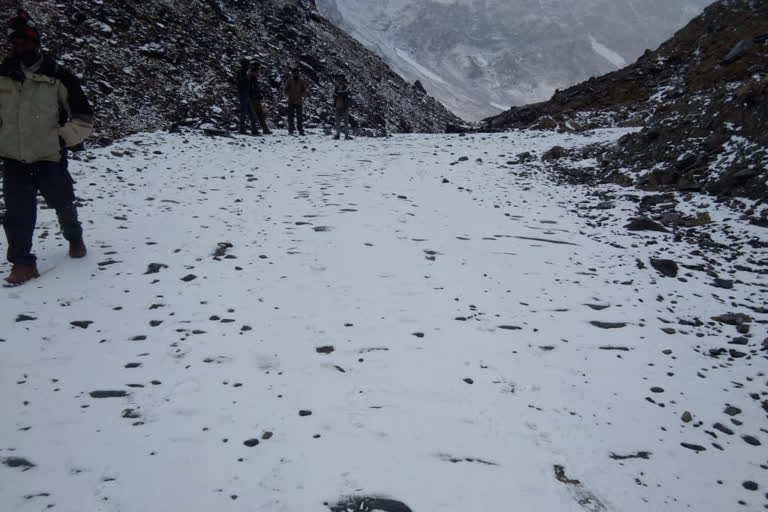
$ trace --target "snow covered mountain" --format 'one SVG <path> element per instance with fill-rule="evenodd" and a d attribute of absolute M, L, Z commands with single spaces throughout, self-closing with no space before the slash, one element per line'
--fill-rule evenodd
<path fill-rule="evenodd" d="M 554 91 L 593 76 L 598 76 L 622 67 L 638 58 L 646 48 L 655 48 L 709 4 L 709 0 L 520 0 L 317 0 L 319 11 L 377 53 L 396 71 L 411 81 L 418 79 L 434 95 L 462 118 L 475 119 L 498 113 L 508 107 L 547 99 Z"/>

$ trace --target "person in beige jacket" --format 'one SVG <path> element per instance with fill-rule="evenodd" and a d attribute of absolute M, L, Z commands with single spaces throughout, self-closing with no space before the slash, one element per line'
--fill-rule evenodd
<path fill-rule="evenodd" d="M 7 22 L 7 34 L 12 54 L 0 65 L 0 157 L 3 173 L 3 196 L 6 209 L 4 227 L 8 243 L 7 257 L 12 266 L 10 275 L 5 279 L 7 285 L 16 286 L 39 276 L 32 245 L 37 213 L 37 192 L 41 194 L 48 205 L 56 211 L 63 236 L 69 243 L 69 256 L 80 259 L 86 255 L 82 226 L 78 219 L 72 178 L 68 171 L 66 154 L 67 148 L 81 144 L 91 133 L 93 112 L 78 80 L 74 75 L 57 64 L 55 60 L 41 52 L 40 31 L 27 12 L 21 10 Z"/>

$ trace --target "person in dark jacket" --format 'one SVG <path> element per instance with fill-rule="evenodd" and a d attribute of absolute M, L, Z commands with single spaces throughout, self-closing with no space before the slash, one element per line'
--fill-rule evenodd
<path fill-rule="evenodd" d="M 285 90 L 288 102 L 288 125 L 289 135 L 292 135 L 294 131 L 294 117 L 296 120 L 296 125 L 300 135 L 304 136 L 303 121 L 303 108 L 304 98 L 307 92 L 307 83 L 302 79 L 298 68 L 294 68 L 291 73 L 291 77 L 286 81 Z"/>
<path fill-rule="evenodd" d="M 345 139 L 349 140 L 349 118 L 350 96 L 350 90 L 344 74 L 338 74 L 335 78 L 336 84 L 334 90 L 335 121 L 336 133 L 334 139 L 340 139 L 341 129 L 343 124 Z"/>
<path fill-rule="evenodd" d="M 10 274 L 5 280 L 8 286 L 16 286 L 39 276 L 35 255 L 31 253 L 37 213 L 37 193 L 41 194 L 49 206 L 56 211 L 63 236 L 69 243 L 69 255 L 74 258 L 83 258 L 87 252 L 76 206 L 72 178 L 68 171 L 66 155 L 67 148 L 80 145 L 91 133 L 93 126 L 93 111 L 77 78 L 41 50 L 39 29 L 26 11 L 19 9 L 17 15 L 7 22 L 7 35 L 12 54 L 0 65 L 0 157 L 3 169 L 3 195 L 6 208 L 4 228 L 8 243 L 7 257 L 12 266 Z"/>
<path fill-rule="evenodd" d="M 240 68 L 237 73 L 236 78 L 236 82 L 239 104 L 239 133 L 246 134 L 246 121 L 250 120 L 251 133 L 258 136 L 258 131 L 254 112 L 251 105 L 250 94 L 250 83 L 248 74 L 249 64 L 248 59 L 244 58 L 240 62 Z"/>
<path fill-rule="evenodd" d="M 249 95 L 252 109 L 254 112 L 265 135 L 272 134 L 267 125 L 266 114 L 262 104 L 263 96 L 263 92 L 259 81 L 258 64 L 254 62 L 250 64 L 249 73 Z"/>

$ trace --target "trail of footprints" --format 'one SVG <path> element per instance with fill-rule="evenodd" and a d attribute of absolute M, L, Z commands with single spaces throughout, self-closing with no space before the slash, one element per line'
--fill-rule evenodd
<path fill-rule="evenodd" d="M 648 261 L 638 260 L 631 250 L 595 255 L 599 261 L 573 261 L 570 269 L 559 268 L 555 280 L 573 286 L 597 280 L 605 290 L 625 286 L 637 292 L 637 302 L 613 303 L 597 296 L 587 304 L 571 305 L 542 288 L 539 304 L 518 303 L 520 321 L 509 321 L 486 300 L 462 297 L 458 289 L 443 292 L 456 295 L 453 310 L 444 311 L 447 319 L 457 323 L 488 326 L 499 335 L 535 339 L 537 322 L 576 310 L 598 330 L 613 329 L 619 331 L 631 325 L 668 334 L 670 342 L 649 365 L 664 366 L 668 379 L 661 385 L 647 378 L 647 395 L 626 398 L 665 409 L 679 420 L 674 432 L 662 427 L 665 444 L 705 454 L 745 444 L 759 451 L 768 440 L 768 378 L 762 369 L 768 348 L 764 303 L 768 286 L 753 266 L 766 258 L 762 249 L 755 256 L 714 244 L 681 245 L 677 234 L 622 231 L 626 217 L 638 214 L 630 206 L 637 203 L 643 215 L 653 215 L 657 205 L 684 200 L 665 196 L 654 204 L 650 195 L 627 201 L 614 190 L 582 191 L 578 206 L 552 189 L 551 201 L 563 204 L 583 220 L 580 233 L 560 226 L 560 220 L 548 218 L 546 210 L 528 210 L 525 201 L 513 205 L 508 196 L 527 190 L 543 191 L 537 165 L 512 163 L 513 154 L 490 155 L 481 149 L 487 138 L 476 136 L 438 145 L 416 157 L 428 167 L 451 160 L 438 184 L 455 189 L 478 208 L 497 210 L 510 225 L 507 233 L 455 233 L 457 242 L 486 243 L 490 254 L 496 241 L 512 239 L 535 248 L 556 245 L 582 246 L 584 240 L 598 241 L 614 249 L 656 245 L 659 255 L 673 258 L 683 266 L 675 292 L 658 292 L 651 307 L 647 294 L 668 278 L 656 272 Z M 215 343 L 203 354 L 195 338 L 215 339 L 222 335 L 256 339 L 259 335 L 253 317 L 198 288 L 200 306 L 208 311 L 207 318 L 184 318 L 174 312 L 174 279 L 192 287 L 208 277 L 197 272 L 202 260 L 232 265 L 228 272 L 268 272 L 278 258 L 302 254 L 320 236 L 335 231 L 334 220 L 344 215 L 366 215 L 367 205 L 346 198 L 349 189 L 371 187 L 369 196 L 396 215 L 414 215 L 423 199 L 398 191 L 377 191 L 370 183 L 378 183 L 408 148 L 382 156 L 396 144 L 367 148 L 378 157 L 354 150 L 334 169 L 309 172 L 314 148 L 305 147 L 280 170 L 279 184 L 264 184 L 262 167 L 224 169 L 217 175 L 203 176 L 204 186 L 193 182 L 193 168 L 210 162 L 199 157 L 185 169 L 172 169 L 166 191 L 151 192 L 144 183 L 148 172 L 166 157 L 146 141 L 136 141 L 135 146 L 111 151 L 116 165 L 100 171 L 105 181 L 78 185 L 86 211 L 95 212 L 94 202 L 114 201 L 108 221 L 116 231 L 135 233 L 120 244 L 103 241 L 95 246 L 93 277 L 125 278 L 146 301 L 146 311 L 138 315 L 115 299 L 114 311 L 147 319 L 128 339 L 109 339 L 109 328 L 97 318 L 70 318 L 68 328 L 81 330 L 99 345 L 132 343 L 137 355 L 123 363 L 125 389 L 83 389 L 72 403 L 86 408 L 91 400 L 123 400 L 119 415 L 134 428 L 145 428 L 142 392 L 165 386 L 162 375 L 147 375 L 150 361 L 169 357 L 193 374 L 200 365 L 227 367 L 231 356 L 215 352 Z M 193 253 L 189 247 L 171 249 L 159 241 L 140 236 L 141 223 L 182 211 L 200 224 L 187 234 L 192 241 L 207 229 L 225 235 L 205 253 Z M 684 394 L 675 392 L 675 379 L 706 381 L 726 371 L 732 399 L 723 403 L 720 416 L 704 417 L 686 409 Z M 363 372 L 367 353 L 387 354 L 393 347 L 368 347 L 351 356 L 330 345 L 316 347 L 319 366 L 329 357 L 334 370 L 346 375 L 353 368 Z M 554 478 L 566 486 L 585 511 L 603 511 L 609 508 L 579 481 L 566 475 L 564 466 L 554 465 Z M 722 303 L 722 316 L 707 318 L 693 317 L 690 305 L 701 291 L 688 292 L 688 283 L 712 282 L 710 294 Z M 497 375 L 483 363 L 457 377 L 470 387 L 481 378 L 492 380 L 500 392 L 515 396 L 522 392 L 514 380 Z M 355 498 L 326 506 L 339 511 L 353 502 L 356 510 L 410 511 L 402 502 Z M 46 461 L 29 461 L 11 447 L 0 449 L 0 462 L 13 471 L 30 471 Z M 428 264 L 455 256 L 424 238 L 408 237 Z M 124 254 L 139 247 L 160 247 L 153 259 L 139 269 L 128 265 Z M 632 358 L 637 340 L 626 342 L 618 335 L 616 344 L 593 347 L 596 352 L 615 353 L 617 358 Z M 557 343 L 528 343 L 509 351 L 537 350 L 544 354 L 570 349 L 566 339 Z M 441 454 L 442 462 L 496 466 L 500 464 L 467 454 Z M 612 454 L 613 460 L 622 465 L 661 456 L 639 445 L 637 454 Z M 38 251 L 53 251 L 52 222 L 43 221 L 37 237 Z M 274 442 L 274 433 L 266 430 L 240 442 L 244 454 L 264 443 Z M 745 477 L 743 506 L 757 504 L 756 491 L 766 491 L 762 484 Z M 115 185 L 145 198 L 142 210 L 117 198 Z M 693 375 L 677 363 L 694 354 L 706 361 Z M 643 313 L 631 322 L 607 321 L 614 312 L 629 309 Z M 29 325 L 39 322 L 37 311 L 16 312 L 15 323 Z M 249 226 L 249 203 L 258 203 L 263 225 Z M 194 213 L 213 202 L 222 214 L 213 220 Z M 292 201 L 291 213 L 267 214 L 282 198 Z M 240 253 L 252 254 L 268 242 L 272 250 L 259 254 L 255 261 L 240 261 Z M 55 503 L 55 497 L 42 492 L 24 499 Z M 745 419 L 745 409 L 760 410 L 761 422 Z M 296 409 L 294 421 L 301 421 L 314 413 L 308 409 Z M 280 307 L 258 297 L 260 312 Z M 232 141 L 233 151 L 253 150 L 251 145 Z M 240 381 L 222 380 L 229 390 L 244 387 Z M 718 484 L 739 476 L 729 467 Z M 531 410 L 549 414 L 545 405 L 529 403 Z M 744 236 L 724 228 L 724 237 L 737 240 Z M 428 338 L 426 325 L 422 331 L 407 334 L 422 340 Z M 20 390 L 30 383 L 22 373 L 16 382 Z M 259 369 L 266 374 L 279 373 L 270 363 Z M 204 143 L 184 141 L 190 152 Z M 560 411 L 568 415 L 583 416 L 588 411 Z M 128 172 L 129 162 L 140 157 L 141 162 Z M 104 500 L 112 478 L 104 478 Z M 48 385 L 57 392 L 60 384 L 53 378 Z M 344 327 L 354 329 L 354 317 Z M 759 466 L 768 472 L 768 459 Z M 237 495 L 223 491 L 233 501 Z"/>

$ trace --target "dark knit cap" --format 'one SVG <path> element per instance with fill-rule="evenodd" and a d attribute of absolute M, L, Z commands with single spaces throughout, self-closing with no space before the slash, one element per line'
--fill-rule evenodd
<path fill-rule="evenodd" d="M 38 42 L 40 41 L 40 32 L 35 22 L 33 21 L 28 13 L 22 9 L 18 9 L 17 15 L 8 20 L 7 25 L 7 36 L 9 40 L 18 38 L 34 40 Z"/>

